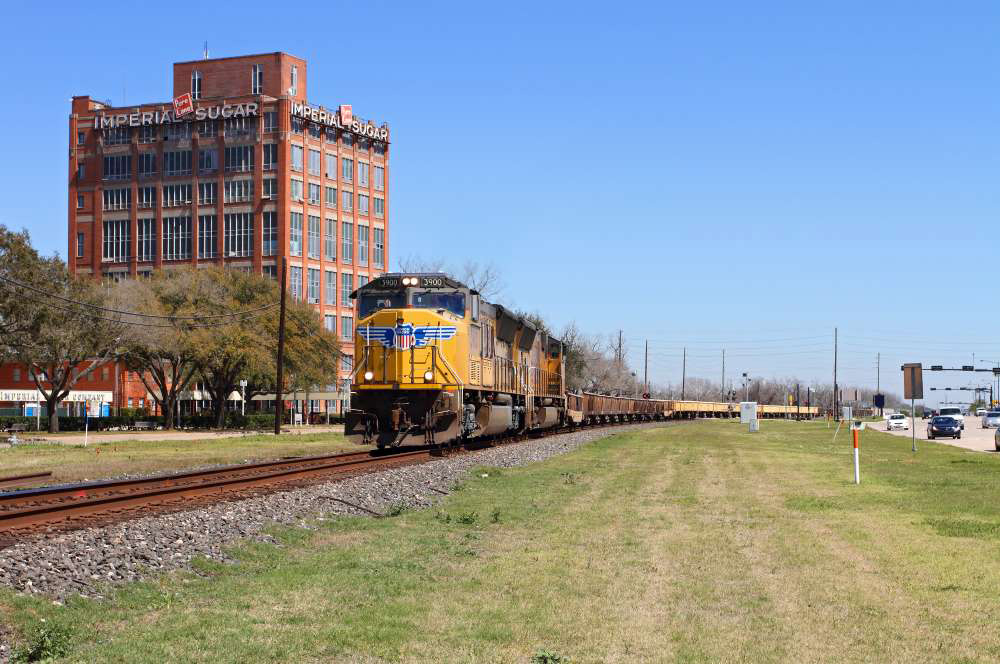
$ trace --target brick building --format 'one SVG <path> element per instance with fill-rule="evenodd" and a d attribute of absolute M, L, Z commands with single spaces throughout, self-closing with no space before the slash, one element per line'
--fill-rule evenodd
<path fill-rule="evenodd" d="M 288 259 L 289 296 L 313 303 L 326 325 L 340 336 L 346 354 L 341 379 L 349 376 L 354 314 L 349 293 L 383 272 L 388 261 L 388 186 L 389 128 L 354 116 L 350 104 L 326 107 L 308 102 L 306 61 L 278 51 L 274 53 L 174 63 L 171 100 L 117 108 L 87 96 L 74 96 L 69 121 L 69 183 L 68 264 L 72 272 L 109 280 L 135 278 L 156 269 L 214 264 L 278 277 L 282 257 Z M 328 389 L 312 398 L 329 402 L 343 396 Z"/>

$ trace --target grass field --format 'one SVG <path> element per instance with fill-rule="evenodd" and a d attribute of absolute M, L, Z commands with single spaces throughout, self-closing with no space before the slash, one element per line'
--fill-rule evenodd
<path fill-rule="evenodd" d="M 616 435 L 556 459 L 522 468 L 478 471 L 436 510 L 406 512 L 389 519 L 341 519 L 323 523 L 318 531 L 282 530 L 283 546 L 250 546 L 238 551 L 239 566 L 202 565 L 203 576 L 180 575 L 126 588 L 104 603 L 76 600 L 60 608 L 41 600 L 0 593 L 0 614 L 23 635 L 45 622 L 70 631 L 68 661 L 183 662 L 293 661 L 298 662 L 528 662 L 543 649 L 578 662 L 854 661 L 995 661 L 1000 658 L 1000 458 L 927 442 L 912 456 L 908 440 L 868 431 L 862 437 L 863 485 L 853 486 L 848 436 L 843 432 L 835 445 L 825 424 L 764 422 L 760 433 L 750 435 L 739 424 L 708 422 Z"/>
<path fill-rule="evenodd" d="M 197 440 L 155 440 L 155 434 L 144 434 L 139 438 L 130 439 L 124 433 L 122 440 L 83 446 L 55 444 L 32 444 L 0 449 L 0 477 L 47 471 L 53 471 L 53 478 L 45 483 L 112 477 L 127 473 L 167 472 L 172 470 L 214 464 L 237 463 L 251 459 L 304 455 L 315 455 L 362 449 L 347 442 L 341 434 L 333 433 L 275 435 L 253 435 Z"/>

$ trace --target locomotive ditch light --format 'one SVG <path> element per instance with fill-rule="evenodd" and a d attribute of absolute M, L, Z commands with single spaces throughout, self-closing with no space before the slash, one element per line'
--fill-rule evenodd
<path fill-rule="evenodd" d="M 364 379 L 367 381 L 371 381 L 372 380 L 374 376 L 373 372 L 369 370 L 370 371 L 366 371 L 364 375 Z"/>
<path fill-rule="evenodd" d="M 433 371 L 429 370 L 424 373 L 424 379 L 429 382 L 433 380 L 434 376 Z"/>

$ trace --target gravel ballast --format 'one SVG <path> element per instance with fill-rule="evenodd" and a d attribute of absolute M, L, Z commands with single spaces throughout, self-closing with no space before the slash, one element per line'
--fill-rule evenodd
<path fill-rule="evenodd" d="M 512 467 L 539 461 L 567 452 L 596 439 L 639 428 L 665 426 L 659 422 L 618 427 L 583 430 L 500 446 L 332 482 L 184 511 L 25 540 L 0 551 L 0 583 L 24 593 L 45 595 L 57 601 L 76 594 L 98 598 L 111 585 L 137 580 L 159 572 L 186 567 L 196 555 L 219 561 L 228 561 L 225 549 L 240 540 L 274 541 L 264 530 L 275 523 L 312 527 L 311 520 L 339 515 L 382 515 L 394 507 L 423 508 L 438 502 L 470 469 L 479 466 Z"/>

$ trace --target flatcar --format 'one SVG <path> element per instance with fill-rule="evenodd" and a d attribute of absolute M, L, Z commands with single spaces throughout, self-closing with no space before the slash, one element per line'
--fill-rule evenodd
<path fill-rule="evenodd" d="M 432 445 L 577 425 L 703 416 L 734 416 L 734 404 L 645 399 L 566 391 L 563 345 L 561 341 L 506 307 L 488 302 L 475 290 L 443 273 L 393 273 L 380 276 L 352 293 L 357 313 L 354 367 L 351 379 L 351 407 L 345 417 L 345 435 L 354 442 L 393 448 L 408 440 Z"/>

